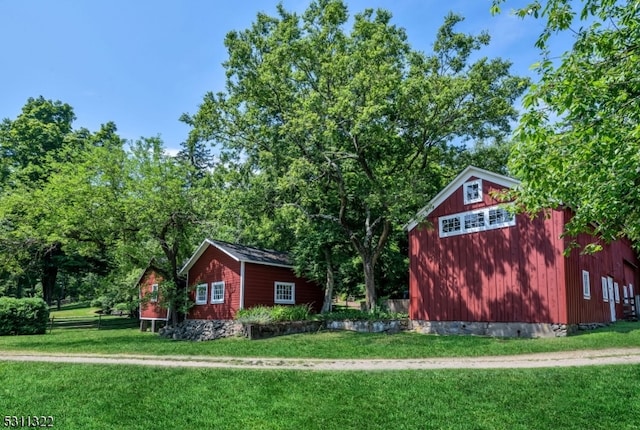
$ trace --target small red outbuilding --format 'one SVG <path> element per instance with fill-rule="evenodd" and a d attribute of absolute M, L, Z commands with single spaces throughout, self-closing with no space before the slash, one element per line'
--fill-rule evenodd
<path fill-rule="evenodd" d="M 181 270 L 180 275 L 187 275 L 187 284 L 190 288 L 190 297 L 195 304 L 187 314 L 187 319 L 214 320 L 222 320 L 233 319 L 238 310 L 259 305 L 271 306 L 278 305 L 310 304 L 314 312 L 319 312 L 322 306 L 323 296 L 322 288 L 315 283 L 299 277 L 294 273 L 292 264 L 287 254 L 271 250 L 266 250 L 214 240 L 205 239 Z"/>
<path fill-rule="evenodd" d="M 547 336 L 562 335 L 582 324 L 607 323 L 634 312 L 634 295 L 638 293 L 640 263 L 629 241 L 620 240 L 604 245 L 601 252 L 584 256 L 574 249 L 567 258 L 563 253 L 573 239 L 561 236 L 573 212 L 565 208 L 550 210 L 532 219 L 526 215 L 513 215 L 493 197 L 494 193 L 518 186 L 517 180 L 474 167 L 468 167 L 446 187 L 406 225 L 409 237 L 410 277 L 410 318 L 423 332 L 446 333 L 469 333 L 505 336 Z M 593 237 L 585 234 L 578 237 L 577 242 L 583 246 L 594 241 Z"/>
<path fill-rule="evenodd" d="M 137 283 L 139 292 L 140 303 L 140 307 L 139 311 L 141 324 L 141 329 L 144 329 L 146 322 L 151 321 L 152 331 L 155 331 L 157 321 L 167 322 L 170 310 L 161 307 L 159 304 L 159 285 L 163 279 L 156 268 L 150 264 L 143 272 L 139 278 Z"/>

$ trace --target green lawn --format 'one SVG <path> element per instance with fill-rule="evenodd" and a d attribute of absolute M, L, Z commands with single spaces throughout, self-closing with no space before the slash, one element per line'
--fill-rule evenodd
<path fill-rule="evenodd" d="M 175 369 L 123 366 L 0 362 L 0 410 L 5 415 L 52 415 L 57 429 L 404 429 L 638 429 L 640 414 L 640 365 L 572 368 L 516 370 L 459 370 L 372 372 L 341 372 Z"/>
<path fill-rule="evenodd" d="M 585 349 L 599 349 L 617 347 L 640 347 L 640 323 L 621 322 L 609 327 L 564 338 L 544 339 L 502 339 L 468 336 L 434 336 L 411 333 L 403 333 L 395 335 L 377 334 L 361 334 L 350 332 L 326 332 L 285 336 L 251 342 L 243 338 L 234 338 L 205 342 L 171 341 L 148 332 L 143 333 L 134 328 L 106 330 L 87 329 L 81 330 L 65 329 L 54 329 L 51 334 L 26 336 L 12 336 L 0 337 L 0 350 L 27 350 L 47 352 L 149 354 L 167 355 L 172 354 L 234 356 L 327 358 L 405 358 L 465 356 L 501 355 Z"/>

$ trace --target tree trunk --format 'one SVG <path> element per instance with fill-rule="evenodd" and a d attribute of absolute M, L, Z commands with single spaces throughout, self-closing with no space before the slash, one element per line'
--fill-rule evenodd
<path fill-rule="evenodd" d="M 332 308 L 333 295 L 334 285 L 334 276 L 331 258 L 331 253 L 329 248 L 325 247 L 324 249 L 326 268 L 327 269 L 325 290 L 323 306 L 321 312 L 326 313 L 331 312 Z"/>
<path fill-rule="evenodd" d="M 366 308 L 368 311 L 372 311 L 375 309 L 377 297 L 376 294 L 374 268 L 375 270 L 375 262 L 371 256 L 367 255 L 363 255 L 364 276 L 365 280 L 365 294 Z"/>
<path fill-rule="evenodd" d="M 47 305 L 50 306 L 52 305 L 54 289 L 58 273 L 58 267 L 54 265 L 50 264 L 46 264 L 47 262 L 45 259 L 45 266 L 43 269 L 42 283 L 43 291 L 43 298 Z"/>

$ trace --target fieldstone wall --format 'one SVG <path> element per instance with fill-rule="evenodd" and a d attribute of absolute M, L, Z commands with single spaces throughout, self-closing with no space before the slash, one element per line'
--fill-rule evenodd
<path fill-rule="evenodd" d="M 321 321 L 292 321 L 290 322 L 285 322 L 266 324 L 244 324 L 242 328 L 242 334 L 247 338 L 252 340 L 261 339 L 284 335 L 301 333 L 316 332 L 322 329 L 323 325 Z"/>
<path fill-rule="evenodd" d="M 486 322 L 444 321 L 430 321 L 412 320 L 412 328 L 419 333 L 445 335 L 477 335 L 497 337 L 524 337 L 528 338 L 551 337 L 563 337 L 576 331 L 577 326 L 564 324 L 536 323 L 508 323 Z"/>
<path fill-rule="evenodd" d="M 186 320 L 174 326 L 168 326 L 164 327 L 159 330 L 159 335 L 163 337 L 178 340 L 205 341 L 228 337 L 237 336 L 242 334 L 242 324 L 236 322 L 232 320 Z"/>
<path fill-rule="evenodd" d="M 410 326 L 410 322 L 407 318 L 400 320 L 390 320 L 368 321 L 357 321 L 345 320 L 327 321 L 325 325 L 328 330 L 343 330 L 354 331 L 364 333 L 380 333 L 382 332 L 390 334 L 408 330 Z"/>

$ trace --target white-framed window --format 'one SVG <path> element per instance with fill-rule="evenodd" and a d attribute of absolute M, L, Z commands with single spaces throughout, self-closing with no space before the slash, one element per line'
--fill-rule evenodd
<path fill-rule="evenodd" d="M 217 282 L 212 282 L 211 285 L 211 303 L 224 303 L 224 299 L 225 285 L 224 281 L 221 281 Z"/>
<path fill-rule="evenodd" d="M 480 229 L 485 227 L 485 217 L 484 212 L 469 212 L 464 215 L 464 227 L 466 231 L 473 229 Z"/>
<path fill-rule="evenodd" d="M 449 217 L 440 217 L 440 230 L 441 236 L 444 234 L 454 234 L 461 231 L 460 215 Z"/>
<path fill-rule="evenodd" d="M 295 304 L 295 284 L 288 282 L 282 282 L 276 281 L 274 285 L 274 302 L 278 304 Z"/>
<path fill-rule="evenodd" d="M 476 232 L 479 231 L 495 229 L 513 226 L 516 224 L 516 217 L 506 209 L 498 206 L 494 206 L 478 210 L 470 211 L 444 216 L 439 218 L 439 233 L 440 237 L 444 237 Z"/>
<path fill-rule="evenodd" d="M 483 201 L 482 200 L 482 182 L 481 178 L 476 180 L 464 183 L 463 186 L 464 204 L 469 204 Z"/>
<path fill-rule="evenodd" d="M 196 288 L 195 301 L 196 305 L 200 305 L 207 304 L 207 290 L 208 285 L 207 283 L 203 283 L 196 286 Z"/>
<path fill-rule="evenodd" d="M 155 284 L 152 284 L 151 289 L 150 302 L 158 302 L 158 296 L 159 286 L 156 282 Z"/>
<path fill-rule="evenodd" d="M 602 285 L 602 293 L 604 303 L 609 301 L 608 285 L 608 282 L 606 277 L 602 277 L 601 279 Z"/>
<path fill-rule="evenodd" d="M 589 272 L 584 270 L 582 272 L 583 298 L 586 299 L 590 299 L 591 295 L 590 288 L 590 279 Z"/>
<path fill-rule="evenodd" d="M 620 303 L 620 293 L 619 284 L 616 282 L 614 282 L 614 293 L 615 303 Z"/>
<path fill-rule="evenodd" d="M 499 207 L 489 209 L 488 214 L 488 220 L 489 226 L 493 226 L 498 227 L 498 226 L 507 225 L 514 220 L 514 214 L 508 211 L 507 209 Z"/>

